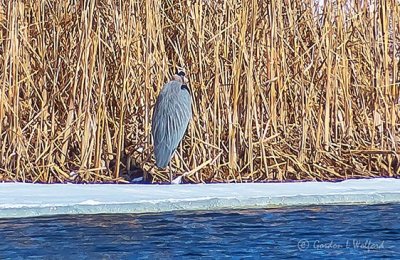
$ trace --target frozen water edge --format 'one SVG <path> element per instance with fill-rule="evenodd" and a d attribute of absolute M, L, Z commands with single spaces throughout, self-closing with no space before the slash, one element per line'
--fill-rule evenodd
<path fill-rule="evenodd" d="M 16 183 L 0 183 L 0 218 L 41 216 L 46 215 L 69 214 L 127 213 L 149 213 L 182 210 L 213 210 L 224 209 L 269 208 L 291 206 L 324 205 L 333 204 L 365 204 L 400 203 L 400 179 L 379 178 L 375 179 L 349 180 L 335 183 L 323 182 L 271 183 L 223 184 L 173 185 L 150 185 L 130 184 L 126 185 L 102 184 L 38 184 Z"/>

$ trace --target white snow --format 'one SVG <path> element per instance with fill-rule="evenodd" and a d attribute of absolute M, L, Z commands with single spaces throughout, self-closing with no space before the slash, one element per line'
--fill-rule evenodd
<path fill-rule="evenodd" d="M 291 206 L 323 205 L 332 204 L 366 204 L 389 203 L 400 203 L 400 179 L 381 178 L 377 179 L 349 180 L 335 183 L 321 182 L 273 183 L 223 184 L 173 185 L 113 184 L 38 184 L 16 183 L 0 183 L 0 218 L 37 216 L 63 214 L 129 213 L 141 213 L 160 212 L 180 210 L 207 210 L 253 208 L 267 208 Z"/>

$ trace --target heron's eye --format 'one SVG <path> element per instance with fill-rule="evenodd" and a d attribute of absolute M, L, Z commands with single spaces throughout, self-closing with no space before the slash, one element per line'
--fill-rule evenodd
<path fill-rule="evenodd" d="M 184 84 L 181 86 L 182 91 L 183 90 L 187 90 L 190 94 L 191 92 L 188 86 Z"/>
<path fill-rule="evenodd" d="M 182 71 L 180 71 L 176 74 L 182 77 L 186 76 L 184 75 L 186 74 Z"/>

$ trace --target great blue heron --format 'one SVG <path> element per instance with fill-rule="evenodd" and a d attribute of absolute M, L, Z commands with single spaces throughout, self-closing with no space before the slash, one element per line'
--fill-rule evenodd
<path fill-rule="evenodd" d="M 162 168 L 166 168 L 184 135 L 192 116 L 192 106 L 191 94 L 187 84 L 188 80 L 185 76 L 185 72 L 181 70 L 174 75 L 172 80 L 165 84 L 158 97 L 153 111 L 152 124 L 152 133 L 154 145 L 154 153 L 157 167 Z M 170 180 L 172 183 L 172 173 L 170 169 Z"/>

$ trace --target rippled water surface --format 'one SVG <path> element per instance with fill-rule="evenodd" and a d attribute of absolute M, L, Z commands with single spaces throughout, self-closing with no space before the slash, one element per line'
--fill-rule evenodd
<path fill-rule="evenodd" d="M 235 210 L 212 212 L 184 212 L 153 214 L 78 215 L 69 215 L 50 217 L 11 219 L 0 219 L 0 259 L 36 258 L 57 259 L 164 259 L 185 257 L 190 259 L 205 258 L 275 258 L 282 259 L 292 257 L 308 259 L 317 257 L 370 258 L 379 258 L 388 257 L 400 259 L 400 205 L 387 205 L 353 206 L 334 206 L 276 209 L 254 210 Z"/>

